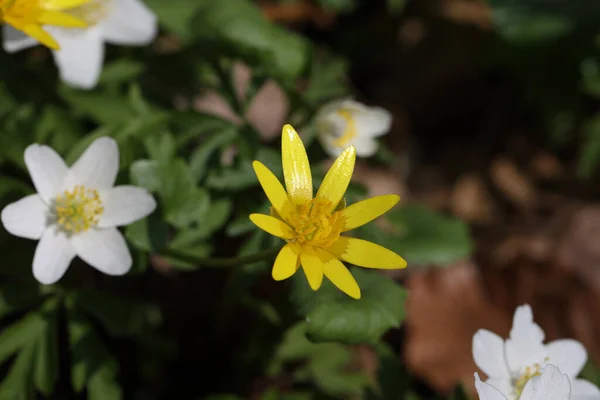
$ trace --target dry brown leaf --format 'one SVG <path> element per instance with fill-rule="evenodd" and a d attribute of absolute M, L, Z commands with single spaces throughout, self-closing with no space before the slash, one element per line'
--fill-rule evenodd
<path fill-rule="evenodd" d="M 512 161 L 506 158 L 497 158 L 492 164 L 490 170 L 491 179 L 501 192 L 516 206 L 522 209 L 531 209 L 536 207 L 537 203 L 537 192 L 532 184 L 518 169 Z"/>
<path fill-rule="evenodd" d="M 450 208 L 453 213 L 460 218 L 468 222 L 475 223 L 487 223 L 492 222 L 497 214 L 497 207 L 492 197 L 487 189 L 483 180 L 478 174 L 466 174 L 459 178 L 454 187 L 450 201 Z"/>

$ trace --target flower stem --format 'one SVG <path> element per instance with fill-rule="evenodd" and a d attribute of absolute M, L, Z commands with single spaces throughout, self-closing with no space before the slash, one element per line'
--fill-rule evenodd
<path fill-rule="evenodd" d="M 184 261 L 193 263 L 199 266 L 216 267 L 228 267 L 247 264 L 268 259 L 273 257 L 280 251 L 281 247 L 276 247 L 245 256 L 224 258 L 204 258 L 196 257 L 181 253 L 175 250 L 169 249 L 163 250 L 160 255 L 162 256 L 175 258 Z"/>

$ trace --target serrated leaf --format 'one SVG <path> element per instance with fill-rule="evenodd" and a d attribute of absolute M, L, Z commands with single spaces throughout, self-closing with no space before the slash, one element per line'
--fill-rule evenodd
<path fill-rule="evenodd" d="M 385 332 L 391 328 L 399 327 L 405 317 L 405 308 L 406 290 L 392 280 L 374 271 L 367 271 L 354 267 L 351 271 L 361 289 L 362 297 L 358 300 L 351 298 L 342 292 L 325 278 L 319 291 L 314 291 L 309 287 L 305 277 L 301 272 L 296 273 L 292 279 L 292 292 L 291 299 L 299 313 L 306 317 L 307 335 L 312 341 L 319 342 L 334 341 L 348 344 L 377 343 Z"/>
<path fill-rule="evenodd" d="M 388 213 L 386 217 L 396 230 L 392 232 L 384 232 L 372 223 L 360 229 L 369 240 L 393 250 L 407 260 L 410 264 L 435 265 L 446 265 L 463 258 L 471 254 L 473 246 L 467 225 L 458 219 L 438 213 L 422 205 L 414 204 L 395 209 Z"/>
<path fill-rule="evenodd" d="M 126 122 L 135 115 L 134 111 L 129 102 L 124 96 L 110 95 L 107 93 L 83 91 L 72 89 L 62 86 L 60 92 L 63 98 L 76 110 L 92 118 L 99 123 L 105 124 L 114 125 Z"/>
<path fill-rule="evenodd" d="M 138 249 L 149 252 L 158 252 L 163 249 L 168 239 L 169 227 L 158 215 L 153 214 L 148 217 L 128 225 L 125 229 L 125 235 L 127 239 L 135 245 Z"/>

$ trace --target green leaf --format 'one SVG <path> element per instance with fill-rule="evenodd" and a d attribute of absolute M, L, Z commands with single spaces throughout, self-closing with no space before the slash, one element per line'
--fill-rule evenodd
<path fill-rule="evenodd" d="M 329 280 L 325 279 L 320 289 L 316 292 L 311 289 L 302 273 L 298 272 L 292 279 L 292 301 L 300 314 L 306 317 L 307 333 L 309 339 L 316 342 L 333 341 L 349 344 L 372 343 L 377 343 L 386 331 L 394 327 L 399 327 L 405 317 L 405 308 L 406 290 L 392 280 L 374 271 L 367 271 L 354 267 L 351 271 L 361 289 L 362 297 L 358 300 L 351 298 L 334 286 Z"/>
<path fill-rule="evenodd" d="M 159 192 L 163 201 L 165 210 L 165 220 L 179 228 L 186 228 L 195 223 L 202 223 L 208 211 L 210 204 L 210 197 L 207 191 L 197 187 L 187 163 L 182 159 L 177 159 L 166 168 L 161 169 L 161 187 Z"/>
<path fill-rule="evenodd" d="M 263 15 L 258 7 L 249 0 L 224 0 L 216 2 L 212 0 L 198 0 L 199 8 L 194 19 L 194 27 L 198 36 L 224 40 L 236 49 L 249 51 L 260 57 L 265 65 L 273 65 L 279 74 L 294 78 L 300 75 L 305 67 L 310 46 L 306 39 L 269 22 Z"/>
<path fill-rule="evenodd" d="M 405 9 L 408 2 L 408 0 L 387 0 L 387 5 L 388 11 L 392 14 L 401 14 L 404 10 Z"/>
<path fill-rule="evenodd" d="M 376 350 L 379 360 L 379 364 L 377 372 L 377 379 L 376 388 L 367 388 L 364 398 L 367 400 L 405 399 L 407 390 L 409 389 L 410 383 L 406 372 L 402 366 L 398 355 L 396 355 L 391 347 L 385 343 L 381 343 L 376 346 Z"/>
<path fill-rule="evenodd" d="M 90 378 L 88 385 L 88 399 L 91 400 L 106 400 L 104 399 L 118 400 L 122 398 L 123 396 L 121 388 L 116 379 L 116 362 L 113 360 L 104 363 Z"/>
<path fill-rule="evenodd" d="M 143 62 L 127 59 L 119 59 L 109 63 L 108 63 L 103 67 L 99 82 L 101 84 L 110 84 L 126 82 L 136 79 L 145 69 Z"/>
<path fill-rule="evenodd" d="M 77 90 L 62 86 L 59 92 L 62 96 L 71 106 L 75 110 L 94 119 L 97 123 L 114 125 L 126 122 L 135 115 L 134 111 L 129 102 L 125 97 L 107 93 L 84 91 Z"/>
<path fill-rule="evenodd" d="M 23 285 L 13 282 L 11 282 L 0 287 L 0 318 L 15 312 L 32 306 L 41 301 L 43 297 L 38 285 Z"/>
<path fill-rule="evenodd" d="M 145 140 L 145 144 L 147 151 L 151 158 L 156 161 L 159 165 L 165 165 L 171 162 L 175 158 L 176 152 L 176 144 L 174 136 L 170 132 L 164 131 L 157 135 L 149 137 Z"/>
<path fill-rule="evenodd" d="M 308 101 L 316 105 L 328 100 L 338 99 L 349 94 L 349 89 L 346 83 L 347 75 L 349 67 L 348 62 L 343 58 L 327 54 L 314 60 L 311 67 L 309 84 L 303 95 Z"/>
<path fill-rule="evenodd" d="M 53 393 L 58 376 L 59 370 L 59 356 L 58 351 L 59 347 L 57 331 L 57 323 L 55 318 L 50 318 L 44 330 L 39 336 L 36 342 L 35 361 L 33 372 L 33 380 L 37 389 L 46 396 L 50 396 Z"/>
<path fill-rule="evenodd" d="M 158 163 L 153 160 L 136 160 L 130 167 L 130 180 L 133 185 L 142 187 L 151 192 L 155 192 L 158 191 L 161 185 L 161 180 Z"/>
<path fill-rule="evenodd" d="M 88 312 L 101 323 L 111 336 L 118 337 L 133 337 L 143 334 L 148 328 L 157 324 L 161 321 L 161 314 L 158 308 L 150 305 L 136 302 L 132 300 L 117 297 L 113 294 L 94 290 L 87 289 L 85 290 L 76 292 L 75 301 L 77 305 Z"/>
<path fill-rule="evenodd" d="M 269 375 L 280 374 L 287 363 L 297 363 L 302 362 L 301 367 L 294 372 L 295 379 L 300 382 L 306 381 L 313 382 L 323 393 L 336 398 L 350 398 L 360 394 L 368 383 L 368 379 L 364 373 L 350 371 L 348 367 L 352 361 L 353 357 L 349 348 L 337 343 L 313 343 L 306 339 L 306 324 L 298 323 L 287 330 L 282 341 L 276 351 L 272 364 L 269 368 Z"/>
<path fill-rule="evenodd" d="M 586 136 L 584 145 L 582 147 L 581 154 L 579 158 L 578 173 L 585 178 L 591 178 L 597 170 L 600 163 L 600 112 L 586 122 L 582 129 Z"/>
<path fill-rule="evenodd" d="M 598 59 L 594 58 L 587 58 L 581 62 L 582 86 L 583 91 L 592 96 L 596 98 L 600 98 L 600 63 Z"/>
<path fill-rule="evenodd" d="M 44 318 L 38 312 L 31 312 L 21 319 L 5 328 L 0 335 L 0 363 L 4 361 L 13 354 L 31 342 L 35 342 L 36 337 L 42 333 L 46 325 Z"/>
<path fill-rule="evenodd" d="M 206 186 L 216 190 L 239 191 L 246 189 L 257 184 L 258 181 L 250 163 L 241 163 L 240 166 L 224 168 L 217 170 L 212 170 L 208 175 L 206 182 Z"/>
<path fill-rule="evenodd" d="M 237 136 L 237 131 L 232 127 L 213 134 L 200 144 L 192 154 L 191 154 L 189 162 L 190 168 L 192 175 L 197 182 L 201 180 L 206 173 L 209 160 L 212 155 L 218 150 L 231 143 Z"/>
<path fill-rule="evenodd" d="M 21 400 L 35 400 L 35 394 L 31 375 L 34 365 L 36 344 L 34 340 L 26 343 L 25 347 L 18 354 L 7 375 L 0 385 L 0 399 Z"/>
<path fill-rule="evenodd" d="M 168 239 L 169 229 L 168 225 L 157 214 L 153 214 L 148 217 L 128 225 L 125 229 L 125 237 L 139 249 L 148 252 L 158 252 L 164 248 Z"/>
<path fill-rule="evenodd" d="M 588 360 L 588 361 L 581 373 L 581 378 L 586 379 L 591 382 L 595 384 L 596 386 L 600 386 L 600 367 L 596 366 L 592 361 Z"/>
<path fill-rule="evenodd" d="M 200 2 L 192 2 L 185 0 L 171 0 L 167 2 L 163 0 L 146 0 L 145 2 L 158 16 L 160 24 L 176 34 L 185 42 L 189 41 L 193 37 L 192 32 L 192 20 L 197 11 L 198 7 L 201 6 Z"/>
<path fill-rule="evenodd" d="M 356 9 L 357 4 L 356 0 L 319 0 L 320 5 L 325 9 L 329 11 L 334 11 L 340 13 L 345 13 L 350 12 Z"/>
<path fill-rule="evenodd" d="M 389 221 L 395 228 L 396 232 L 384 232 L 372 223 L 360 229 L 365 233 L 365 238 L 390 249 L 394 251 L 406 259 L 410 263 L 426 265 L 433 264 L 446 265 L 470 255 L 473 248 L 467 225 L 458 219 L 440 214 L 422 205 L 413 204 L 398 208 L 386 214 Z"/>
<path fill-rule="evenodd" d="M 104 344 L 96 334 L 90 323 L 80 312 L 75 309 L 75 297 L 70 297 L 67 301 L 67 315 L 68 319 L 67 324 L 70 350 L 71 354 L 71 375 L 72 385 L 75 391 L 80 393 L 86 385 L 91 376 L 104 364 L 111 362 L 111 357 Z"/>

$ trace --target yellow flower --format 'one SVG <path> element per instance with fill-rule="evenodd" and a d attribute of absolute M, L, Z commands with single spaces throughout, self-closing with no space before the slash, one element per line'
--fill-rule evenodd
<path fill-rule="evenodd" d="M 397 269 L 406 267 L 406 261 L 395 253 L 379 245 L 360 239 L 342 236 L 342 233 L 366 224 L 390 210 L 400 199 L 397 195 L 377 196 L 346 207 L 343 198 L 351 179 L 357 153 L 353 146 L 349 147 L 339 156 L 326 175 L 314 199 L 311 173 L 308 158 L 302 141 L 292 126 L 284 125 L 282 135 L 282 162 L 286 190 L 269 169 L 258 161 L 254 161 L 253 166 L 259 181 L 272 206 L 271 215 L 255 214 L 250 215 L 251 222 L 267 232 L 288 242 L 277 255 L 272 271 L 273 278 L 278 281 L 289 278 L 302 266 L 310 287 L 315 291 L 320 288 L 324 275 L 341 290 L 353 298 L 360 299 L 361 293 L 358 284 L 341 260 L 366 268 Z"/>
<path fill-rule="evenodd" d="M 63 12 L 62 11 L 70 9 L 79 6 L 88 2 L 90 0 L 0 0 L 0 22 L 4 22 L 16 29 L 37 40 L 44 45 L 57 51 L 60 47 L 56 41 L 49 33 L 42 29 L 42 25 L 47 25 L 71 28 L 83 28 L 87 27 L 87 22 Z"/>

